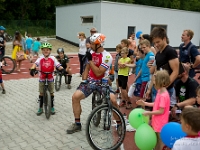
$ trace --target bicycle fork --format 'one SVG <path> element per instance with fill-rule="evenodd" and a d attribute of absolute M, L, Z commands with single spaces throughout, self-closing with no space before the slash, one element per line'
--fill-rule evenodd
<path fill-rule="evenodd" d="M 108 101 L 108 110 L 105 110 L 104 119 L 104 130 L 110 130 L 112 123 L 112 105 L 110 101 Z"/>

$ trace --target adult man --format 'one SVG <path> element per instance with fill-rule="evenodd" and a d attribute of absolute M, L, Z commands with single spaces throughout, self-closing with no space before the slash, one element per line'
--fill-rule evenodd
<path fill-rule="evenodd" d="M 80 101 L 85 98 L 87 97 L 95 90 L 101 91 L 101 87 L 95 85 L 101 83 L 101 79 L 106 76 L 108 76 L 109 72 L 110 65 L 112 64 L 112 57 L 110 53 L 104 50 L 103 46 L 105 41 L 105 37 L 103 34 L 99 33 L 95 33 L 90 37 L 91 45 L 92 52 L 88 52 L 86 53 L 88 61 L 84 72 L 82 77 L 82 81 L 72 97 L 72 106 L 75 119 L 75 123 L 72 124 L 67 130 L 67 134 L 71 134 L 78 131 L 81 131 L 81 125 L 80 121 L 81 109 Z M 117 108 L 118 106 L 115 97 L 114 93 L 110 93 L 110 98 L 113 105 Z"/>
<path fill-rule="evenodd" d="M 5 28 L 2 26 L 0 26 L 0 58 L 1 58 L 5 55 L 5 51 L 6 41 L 4 35 Z"/>
<path fill-rule="evenodd" d="M 189 76 L 190 65 L 184 64 L 183 67 L 184 65 L 185 72 L 178 76 L 179 78 L 175 85 L 176 96 L 177 102 L 171 110 L 172 111 L 172 115 L 174 116 L 177 109 L 182 108 L 188 105 L 194 105 L 196 101 L 196 89 L 198 86 L 199 85 L 198 82 L 190 77 Z"/>
<path fill-rule="evenodd" d="M 86 40 L 86 45 L 87 49 L 91 48 L 91 46 L 89 45 L 91 45 L 90 41 L 90 37 L 94 34 L 97 33 L 97 29 L 94 27 L 93 26 L 90 30 L 90 32 L 91 36 L 89 36 Z"/>
<path fill-rule="evenodd" d="M 150 35 L 150 37 L 155 46 L 158 50 L 158 52 L 156 54 L 155 60 L 156 65 L 153 65 L 153 70 L 161 70 L 164 65 L 169 64 L 169 66 L 171 69 L 169 70 L 170 80 L 170 85 L 168 85 L 167 89 L 171 97 L 173 93 L 173 88 L 174 82 L 178 75 L 179 71 L 179 63 L 178 57 L 176 51 L 172 47 L 167 44 L 168 38 L 165 29 L 160 27 L 155 27 L 152 31 Z M 154 94 L 152 96 L 152 100 L 154 100 L 157 93 L 154 87 L 152 90 L 153 84 L 153 82 L 151 82 L 151 83 L 146 93 L 146 97 L 149 98 L 150 98 L 149 96 L 151 92 L 151 89 Z M 152 81 L 153 80 L 154 77 L 152 77 Z"/>
<path fill-rule="evenodd" d="M 189 76 L 193 78 L 195 76 L 195 72 L 194 68 L 198 66 L 200 63 L 200 55 L 195 45 L 192 44 L 191 39 L 193 38 L 194 34 L 195 33 L 191 30 L 184 30 L 181 37 L 183 43 L 180 45 L 179 50 L 180 60 L 182 63 L 186 63 L 190 64 L 190 68 L 191 68 L 189 72 Z M 191 55 L 191 59 L 190 57 Z"/>
<path fill-rule="evenodd" d="M 58 48 L 57 50 L 58 56 L 57 54 L 56 58 L 65 70 L 65 81 L 66 79 L 66 73 L 67 75 L 68 81 L 67 79 L 68 83 L 66 83 L 69 90 L 70 88 L 71 90 L 71 84 L 72 74 L 71 69 L 69 63 L 69 57 L 65 54 L 64 53 L 64 49 L 62 48 Z"/>

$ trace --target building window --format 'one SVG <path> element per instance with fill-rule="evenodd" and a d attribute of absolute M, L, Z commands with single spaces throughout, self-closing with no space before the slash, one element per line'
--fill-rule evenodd
<path fill-rule="evenodd" d="M 81 19 L 82 23 L 93 23 L 93 16 L 82 16 Z"/>
<path fill-rule="evenodd" d="M 157 24 L 151 24 L 151 31 L 152 31 L 154 27 L 161 27 L 165 29 L 167 32 L 167 25 Z"/>

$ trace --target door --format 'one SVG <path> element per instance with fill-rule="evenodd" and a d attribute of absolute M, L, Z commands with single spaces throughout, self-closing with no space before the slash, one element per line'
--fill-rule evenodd
<path fill-rule="evenodd" d="M 135 26 L 128 26 L 128 30 L 127 39 L 129 39 L 130 35 L 133 33 L 135 33 Z"/>

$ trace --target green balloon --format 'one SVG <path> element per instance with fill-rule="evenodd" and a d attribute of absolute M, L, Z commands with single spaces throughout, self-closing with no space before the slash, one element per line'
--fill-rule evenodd
<path fill-rule="evenodd" d="M 145 123 L 143 124 L 136 130 L 135 137 L 135 142 L 137 146 L 140 150 L 152 150 L 156 145 L 157 141 L 157 137 L 155 132 L 154 131 L 148 124 Z"/>
<path fill-rule="evenodd" d="M 135 108 L 137 109 L 133 109 L 129 115 L 129 122 L 132 127 L 136 129 L 141 125 L 141 124 L 146 123 L 148 124 L 149 120 L 149 116 L 145 116 L 141 114 L 146 110 L 139 108 Z"/>

